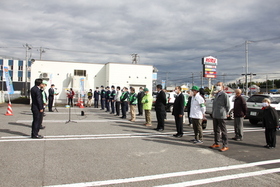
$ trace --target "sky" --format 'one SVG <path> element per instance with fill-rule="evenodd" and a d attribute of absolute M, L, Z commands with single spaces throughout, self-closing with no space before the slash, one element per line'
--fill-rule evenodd
<path fill-rule="evenodd" d="M 202 69 L 201 58 L 208 56 L 212 56 L 218 59 L 217 72 L 217 78 L 211 81 L 214 83 L 218 81 L 233 82 L 240 80 L 244 82 L 244 76 L 240 75 L 245 72 L 246 67 L 245 48 L 245 41 L 251 41 L 248 45 L 248 73 L 254 73 L 253 81 L 265 81 L 266 77 L 271 80 L 280 78 L 280 19 L 280 0 L 274 0 L 210 0 L 85 0 L 50 0 L 46 1 L 38 0 L 34 1 L 22 0 L 0 0 L 0 11 L 2 15 L 0 19 L 1 26 L 0 33 L 0 56 L 7 56 L 25 59 L 25 50 L 23 46 L 27 44 L 32 47 L 28 54 L 31 59 L 40 59 L 40 48 L 45 51 L 41 56 L 42 60 L 68 61 L 96 63 L 118 62 L 123 63 L 132 63 L 131 54 L 139 54 L 138 64 L 152 65 L 158 69 L 158 81 L 167 80 L 167 85 L 171 86 L 190 83 L 201 84 L 200 73 Z M 203 84 L 208 86 L 208 79 L 204 79 Z"/>

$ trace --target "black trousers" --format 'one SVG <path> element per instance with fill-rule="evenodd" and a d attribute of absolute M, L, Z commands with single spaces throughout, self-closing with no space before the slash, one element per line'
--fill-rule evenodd
<path fill-rule="evenodd" d="M 158 129 L 164 129 L 164 123 L 165 121 L 164 120 L 166 115 L 166 111 L 162 109 L 156 109 L 156 115 L 158 123 L 157 128 Z"/>
<path fill-rule="evenodd" d="M 72 106 L 73 108 L 73 98 L 68 98 L 68 105 Z"/>
<path fill-rule="evenodd" d="M 124 101 L 126 102 L 122 102 L 121 104 L 122 116 L 122 117 L 126 117 L 126 114 L 128 106 L 128 102 Z"/>
<path fill-rule="evenodd" d="M 48 101 L 48 110 L 51 111 L 52 111 L 53 102 L 54 98 L 53 96 L 49 96 Z"/>
<path fill-rule="evenodd" d="M 42 120 L 43 114 L 43 112 L 41 112 L 37 109 L 32 109 L 31 112 L 32 110 L 33 118 L 32 127 L 31 136 L 36 136 L 38 135 Z"/>
<path fill-rule="evenodd" d="M 99 100 L 98 99 L 94 99 L 94 108 L 98 108 Z"/>
<path fill-rule="evenodd" d="M 116 108 L 116 115 L 118 115 L 119 117 L 120 113 L 120 105 L 121 105 L 120 101 L 117 101 L 115 106 Z"/>
<path fill-rule="evenodd" d="M 174 115 L 175 119 L 176 126 L 177 132 L 178 134 L 182 135 L 183 133 L 183 117 L 179 117 L 179 115 Z"/>
<path fill-rule="evenodd" d="M 111 112 L 114 113 L 115 113 L 115 101 L 111 100 L 110 99 L 111 105 Z"/>
<path fill-rule="evenodd" d="M 139 115 L 143 115 L 143 103 L 142 103 L 138 101 L 138 113 Z"/>
<path fill-rule="evenodd" d="M 105 98 L 101 98 L 101 109 L 103 109 L 104 111 L 105 105 Z"/>
<path fill-rule="evenodd" d="M 108 111 L 109 113 L 110 109 L 110 100 L 109 102 L 107 98 L 105 102 L 106 106 L 106 111 Z"/>
<path fill-rule="evenodd" d="M 269 147 L 276 147 L 276 128 L 265 128 L 265 136 L 267 145 L 269 145 Z"/>

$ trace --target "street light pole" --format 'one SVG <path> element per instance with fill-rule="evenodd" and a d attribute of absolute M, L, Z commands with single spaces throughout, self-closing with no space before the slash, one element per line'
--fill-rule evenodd
<path fill-rule="evenodd" d="M 246 69 L 244 70 L 246 70 L 245 75 L 246 91 L 246 96 L 248 96 L 248 45 L 249 41 L 245 41 L 245 53 L 246 63 L 246 67 L 245 65 Z"/>
<path fill-rule="evenodd" d="M 24 47 L 26 48 L 26 56 L 25 71 L 26 71 L 25 74 L 25 90 L 24 88 L 25 94 L 26 99 L 28 95 L 27 96 L 28 92 L 27 94 L 27 89 L 28 85 L 27 84 L 28 70 L 28 50 L 29 50 L 32 48 L 26 43 Z"/>

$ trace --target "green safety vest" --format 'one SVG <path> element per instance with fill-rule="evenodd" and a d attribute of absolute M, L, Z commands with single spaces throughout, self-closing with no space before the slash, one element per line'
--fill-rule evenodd
<path fill-rule="evenodd" d="M 137 104 L 137 98 L 136 93 L 132 93 L 134 94 L 130 94 L 129 98 L 130 104 L 135 105 Z"/>

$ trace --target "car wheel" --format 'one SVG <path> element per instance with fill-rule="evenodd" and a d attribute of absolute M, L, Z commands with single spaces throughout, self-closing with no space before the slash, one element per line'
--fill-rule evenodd
<path fill-rule="evenodd" d="M 173 112 L 173 105 L 172 105 L 169 107 L 169 111 L 172 112 Z"/>
<path fill-rule="evenodd" d="M 234 119 L 234 115 L 233 108 L 229 113 L 229 117 L 226 119 L 230 120 L 233 120 Z"/>
<path fill-rule="evenodd" d="M 249 122 L 253 125 L 257 125 L 259 121 L 260 120 L 253 119 L 249 119 Z"/>

